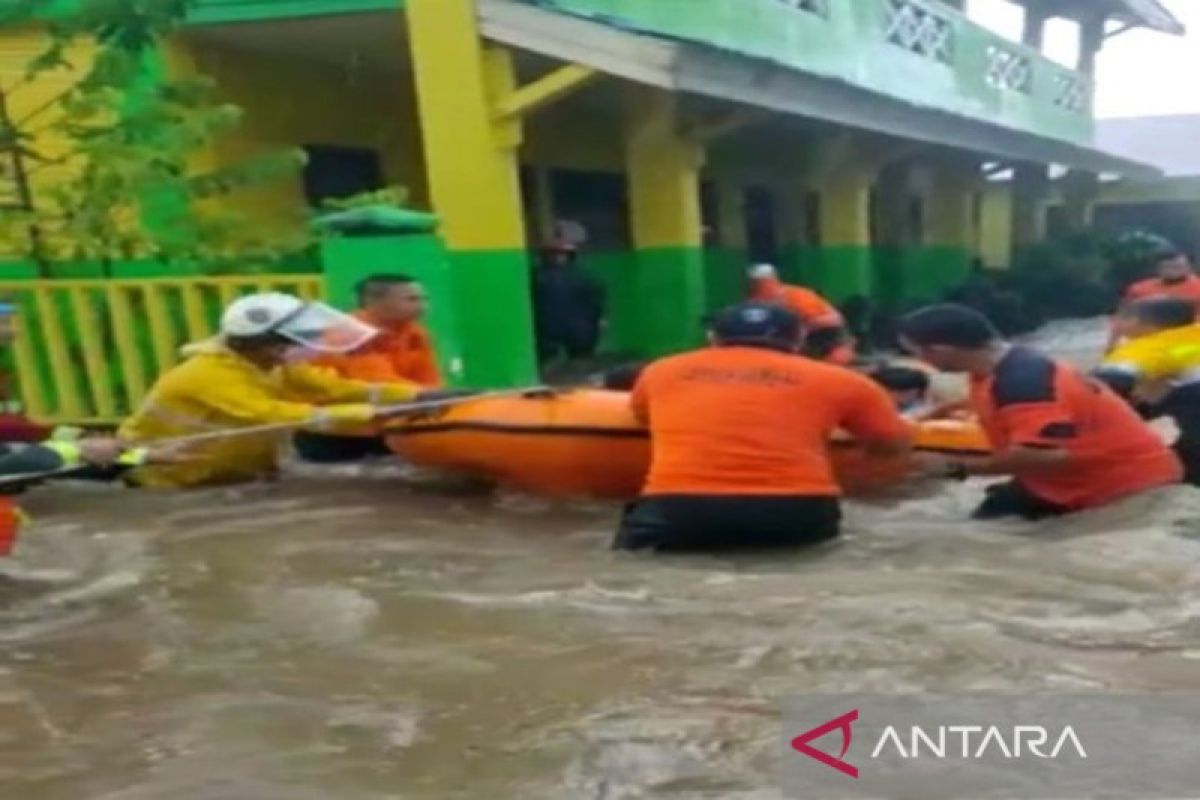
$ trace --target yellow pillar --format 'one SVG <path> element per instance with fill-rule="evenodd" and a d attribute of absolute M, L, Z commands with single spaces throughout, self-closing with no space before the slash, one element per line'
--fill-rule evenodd
<path fill-rule="evenodd" d="M 841 301 L 853 295 L 871 296 L 873 289 L 872 265 L 873 261 L 870 224 L 870 199 L 875 171 L 850 163 L 834 171 L 824 180 L 820 190 L 821 278 L 818 288 L 834 301 Z"/>
<path fill-rule="evenodd" d="M 520 120 L 496 121 L 495 99 L 509 95 L 516 82 L 510 53 L 485 46 L 477 29 L 474 0 L 408 0 L 407 19 L 430 195 L 434 211 L 442 218 L 442 232 L 451 254 L 454 302 L 458 309 L 467 381 L 474 385 L 516 385 L 531 382 L 535 372 L 524 217 L 520 193 L 517 151 L 521 138 Z"/>
<path fill-rule="evenodd" d="M 970 273 L 976 239 L 975 226 L 975 215 L 978 175 L 975 164 L 936 164 L 924 212 L 924 244 L 919 262 L 906 283 L 905 294 L 910 297 L 937 298 L 947 289 L 963 282 Z"/>
<path fill-rule="evenodd" d="M 641 303 L 629 304 L 638 311 L 622 338 L 640 352 L 654 354 L 677 351 L 697 344 L 701 338 L 700 321 L 705 309 L 705 282 L 699 186 L 705 148 L 680 134 L 677 94 L 639 87 L 629 90 L 625 154 L 629 184 L 631 223 L 636 262 L 634 288 Z"/>
<path fill-rule="evenodd" d="M 1013 224 L 1013 192 L 1011 186 L 1004 184 L 990 184 L 984 189 L 981 200 L 978 251 L 985 265 L 994 268 L 1009 268 L 1012 263 Z"/>

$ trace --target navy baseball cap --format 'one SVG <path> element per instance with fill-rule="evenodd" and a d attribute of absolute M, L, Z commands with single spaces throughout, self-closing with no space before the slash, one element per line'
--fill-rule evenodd
<path fill-rule="evenodd" d="M 724 344 L 759 344 L 793 346 L 799 342 L 802 330 L 802 322 L 799 316 L 785 307 L 773 303 L 750 302 L 728 308 L 720 312 L 711 320 L 710 330 Z"/>

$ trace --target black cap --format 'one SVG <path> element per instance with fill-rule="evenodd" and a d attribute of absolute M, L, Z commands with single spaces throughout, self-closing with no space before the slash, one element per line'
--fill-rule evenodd
<path fill-rule="evenodd" d="M 754 344 L 792 347 L 799 343 L 803 323 L 797 314 L 784 307 L 773 303 L 750 302 L 725 309 L 716 315 L 709 328 L 721 343 L 728 344 Z"/>

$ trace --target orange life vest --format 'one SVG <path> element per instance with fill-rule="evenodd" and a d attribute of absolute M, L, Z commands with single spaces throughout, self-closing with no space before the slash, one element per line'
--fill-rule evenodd
<path fill-rule="evenodd" d="M 11 497 L 0 495 L 0 558 L 9 555 L 15 545 L 20 525 L 20 514 L 15 502 Z"/>

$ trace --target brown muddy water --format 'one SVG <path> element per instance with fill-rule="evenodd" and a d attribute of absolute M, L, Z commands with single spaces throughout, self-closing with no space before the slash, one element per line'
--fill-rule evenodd
<path fill-rule="evenodd" d="M 0 797 L 4 800 L 633 800 L 765 800 L 778 797 L 779 698 L 790 693 L 822 691 L 1200 690 L 1200 492 L 1180 487 L 1067 520 L 1039 525 L 964 522 L 979 486 L 921 487 L 886 501 L 850 503 L 845 541 L 825 550 L 781 557 L 659 558 L 615 554 L 606 549 L 617 509 L 597 504 L 568 505 L 403 481 L 396 466 L 303 471 L 276 485 L 176 495 L 61 486 L 32 494 L 26 503 L 41 521 L 25 538 L 0 587 Z M 1095 327 L 1061 326 L 1040 337 L 1058 351 L 1087 359 Z"/>

